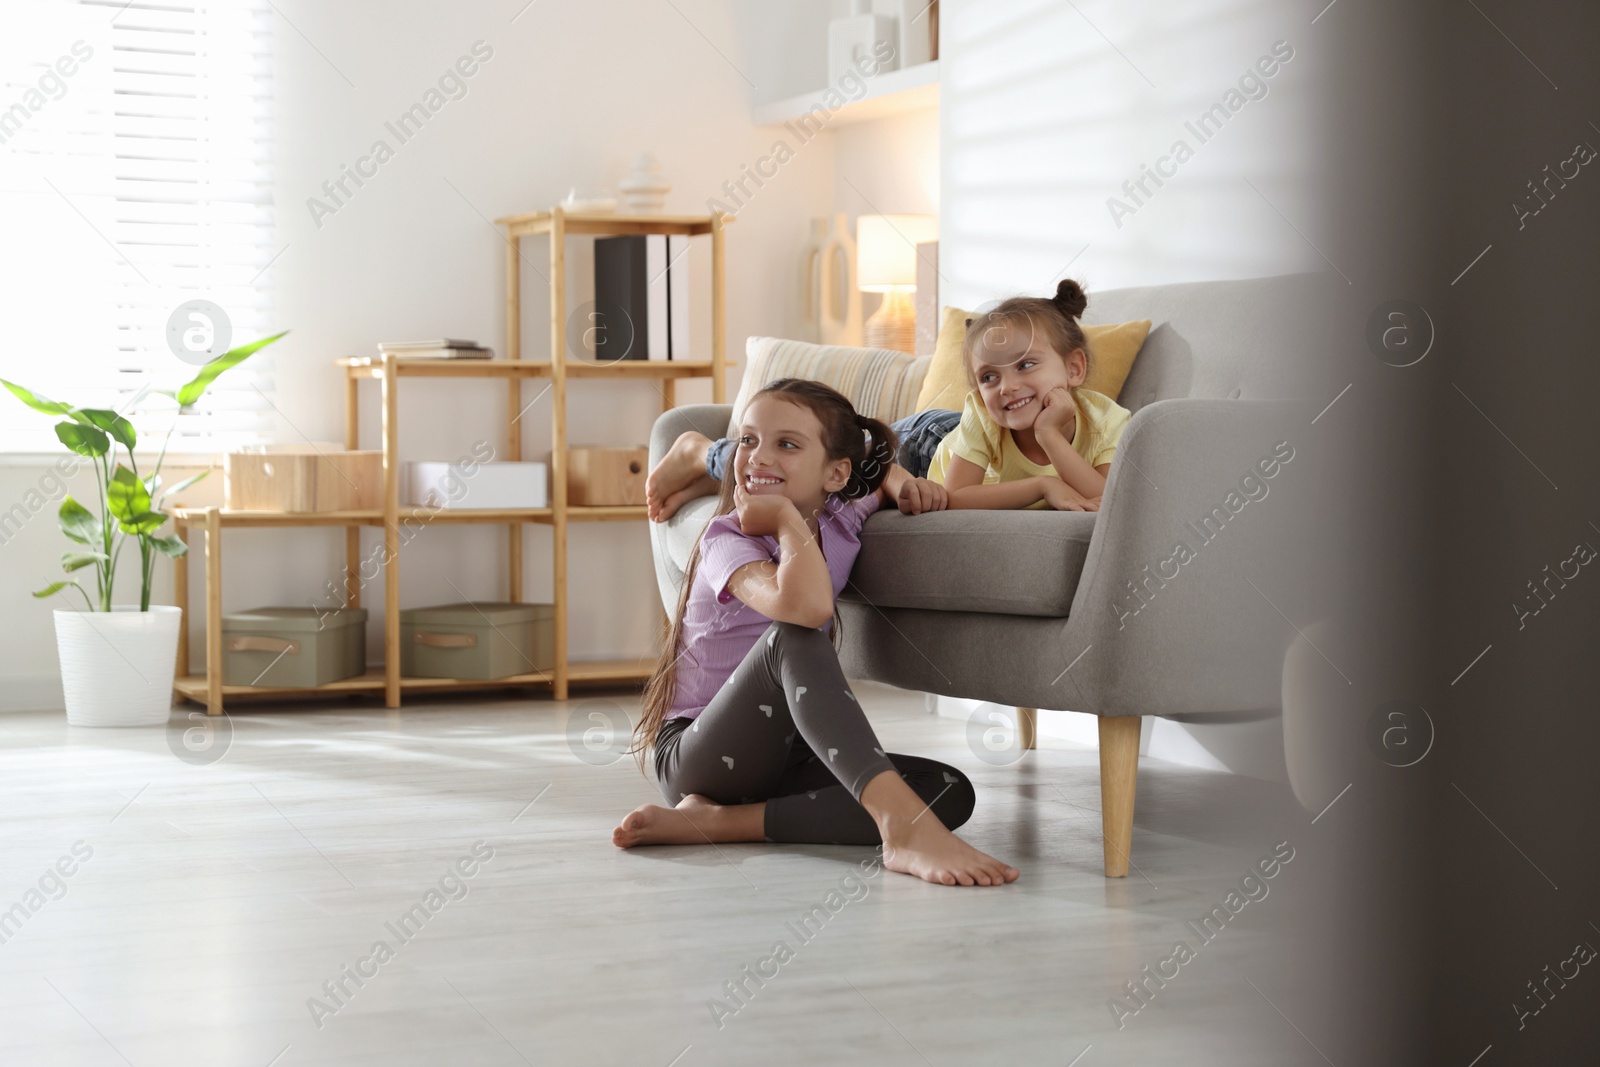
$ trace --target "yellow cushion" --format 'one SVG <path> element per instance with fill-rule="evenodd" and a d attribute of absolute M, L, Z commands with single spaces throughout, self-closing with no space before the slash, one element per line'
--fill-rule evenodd
<path fill-rule="evenodd" d="M 745 373 L 730 417 L 729 436 L 733 436 L 754 393 L 769 382 L 786 377 L 809 379 L 831 386 L 850 400 L 858 412 L 890 423 L 921 409 L 913 406 L 933 357 L 919 357 L 898 351 L 840 346 L 828 346 L 783 339 L 755 336 L 747 339 Z"/>
<path fill-rule="evenodd" d="M 942 409 L 960 412 L 969 389 L 964 360 L 967 318 L 976 317 L 973 312 L 945 306 L 933 358 L 917 400 L 916 410 Z M 1116 400 L 1133 364 L 1151 327 L 1151 320 L 1138 320 L 1117 324 L 1081 324 L 1088 344 L 1089 371 L 1085 387 Z"/>

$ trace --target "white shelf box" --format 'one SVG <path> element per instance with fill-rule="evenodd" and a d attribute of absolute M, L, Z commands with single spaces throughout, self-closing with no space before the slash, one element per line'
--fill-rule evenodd
<path fill-rule="evenodd" d="M 469 474 L 454 463 L 427 461 L 406 463 L 402 487 L 403 503 L 413 506 L 460 510 L 548 508 L 548 466 L 539 462 L 500 461 L 478 464 Z"/>

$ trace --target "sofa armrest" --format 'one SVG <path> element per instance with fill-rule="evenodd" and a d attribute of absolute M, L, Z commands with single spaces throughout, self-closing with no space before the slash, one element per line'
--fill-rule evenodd
<path fill-rule="evenodd" d="M 652 469 L 681 434 L 694 429 L 715 441 L 725 436 L 733 406 L 725 404 L 698 404 L 671 408 L 658 417 L 652 428 L 649 444 L 649 462 Z"/>
<path fill-rule="evenodd" d="M 663 607 L 670 618 L 676 607 L 688 556 L 714 509 L 715 498 L 705 498 L 688 503 L 665 523 L 649 522 L 653 561 Z M 725 435 L 732 410 L 731 405 L 687 405 L 670 409 L 659 416 L 652 428 L 649 447 L 649 462 L 652 469 L 683 432 L 696 430 L 715 440 Z"/>
<path fill-rule="evenodd" d="M 1282 654 L 1295 633 L 1287 619 L 1306 617 L 1293 562 L 1297 528 L 1312 497 L 1310 461 L 1297 457 L 1296 444 L 1304 445 L 1304 424 L 1289 421 L 1299 409 L 1286 402 L 1185 398 L 1153 403 L 1137 411 L 1124 432 L 1063 636 L 1062 667 L 1083 655 L 1059 681 L 1065 707 L 1102 714 L 1173 714 L 1274 709 L 1280 704 Z"/>

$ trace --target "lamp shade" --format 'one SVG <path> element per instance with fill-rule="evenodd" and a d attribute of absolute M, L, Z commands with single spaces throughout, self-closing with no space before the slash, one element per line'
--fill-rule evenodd
<path fill-rule="evenodd" d="M 914 289 L 916 284 L 917 244 L 937 240 L 937 218 L 925 215 L 861 215 L 857 223 L 858 287 L 864 291 L 885 292 L 898 289 Z"/>

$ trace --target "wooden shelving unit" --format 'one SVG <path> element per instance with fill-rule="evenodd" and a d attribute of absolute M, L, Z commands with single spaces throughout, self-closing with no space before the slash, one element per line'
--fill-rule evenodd
<path fill-rule="evenodd" d="M 175 599 L 183 611 L 175 686 L 178 696 L 205 704 L 210 715 L 222 714 L 224 699 L 383 693 L 387 707 L 399 707 L 403 693 L 546 685 L 555 699 L 566 699 L 571 684 L 612 684 L 646 679 L 654 660 L 569 661 L 567 644 L 568 526 L 573 523 L 645 520 L 645 507 L 570 507 L 567 502 L 567 382 L 575 379 L 656 380 L 666 409 L 675 405 L 675 382 L 681 378 L 710 377 L 714 403 L 725 403 L 725 216 L 570 214 L 559 208 L 498 219 L 506 231 L 506 359 L 461 362 L 397 357 L 340 359 L 345 375 L 346 449 L 359 448 L 358 392 L 362 381 L 377 380 L 381 393 L 384 507 L 372 510 L 293 514 L 180 507 L 173 512 L 177 534 L 189 542 L 192 529 L 203 530 L 206 579 L 206 675 L 191 674 L 188 633 L 189 557 L 175 560 Z M 346 590 L 349 606 L 360 606 L 361 527 L 381 527 L 384 532 L 384 666 L 313 689 L 222 685 L 221 535 L 224 528 L 344 527 L 346 531 Z M 502 524 L 508 527 L 509 602 L 523 601 L 522 526 L 532 523 L 551 526 L 554 612 L 554 669 L 487 681 L 400 676 L 400 588 L 398 563 L 402 522 L 431 524 Z M 410 378 L 498 379 L 506 381 L 507 461 L 522 458 L 522 383 L 529 378 L 549 378 L 553 413 L 549 508 L 489 510 L 440 510 L 400 505 L 398 396 L 401 381 Z M 616 361 L 603 364 L 572 357 L 565 351 L 565 239 L 571 235 L 710 235 L 712 326 L 709 359 L 685 361 Z M 522 239 L 549 236 L 550 360 L 522 360 L 521 283 Z"/>

